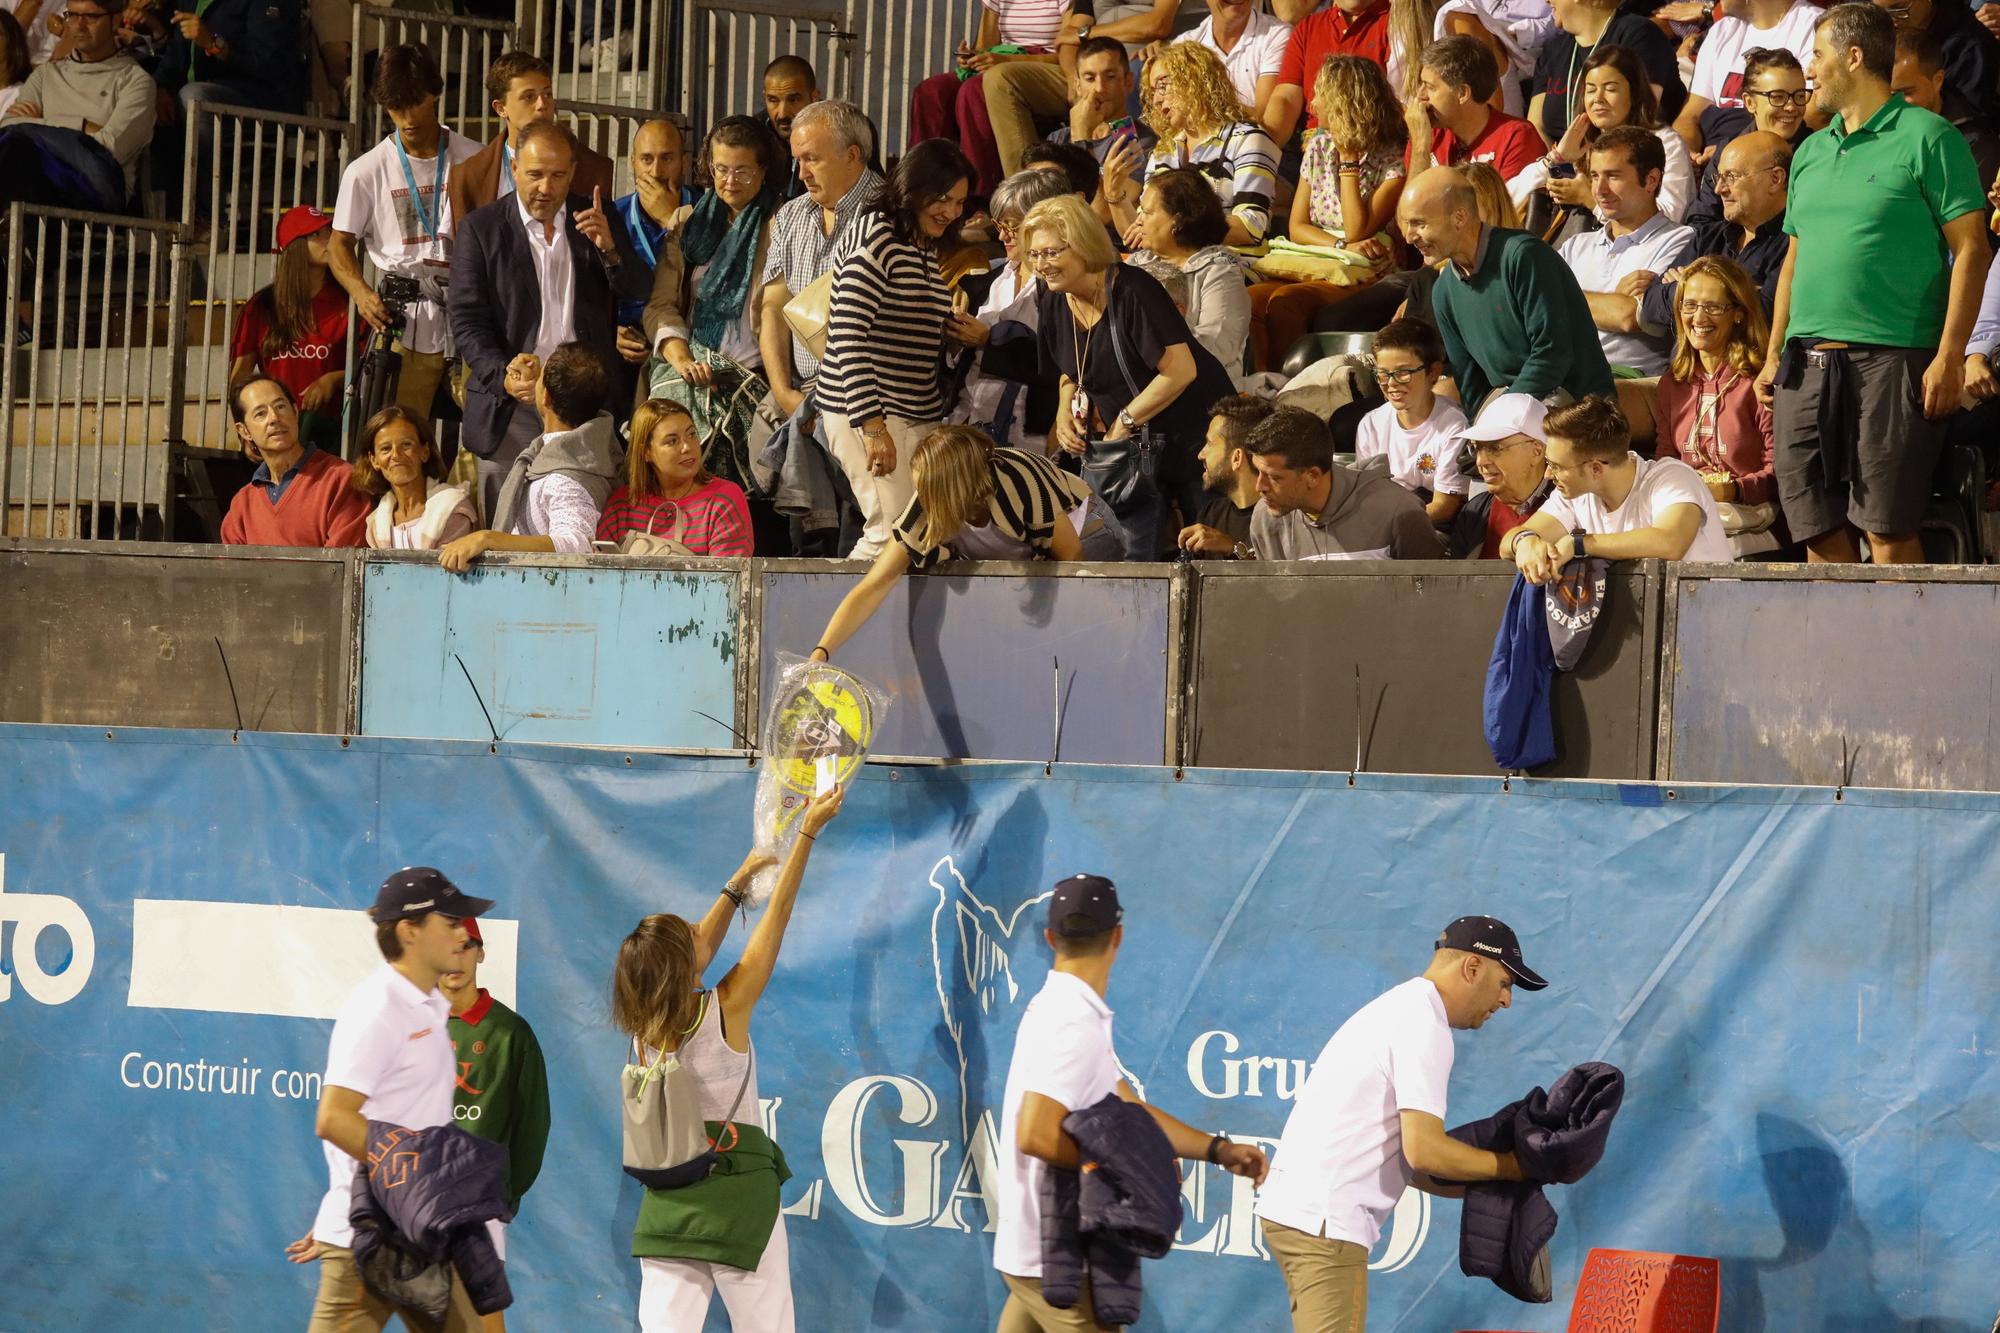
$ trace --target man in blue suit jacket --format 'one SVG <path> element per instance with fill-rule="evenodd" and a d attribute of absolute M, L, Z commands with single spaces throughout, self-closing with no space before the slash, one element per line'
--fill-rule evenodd
<path fill-rule="evenodd" d="M 561 344 L 578 340 L 595 347 L 614 376 L 623 364 L 616 352 L 616 301 L 646 300 L 651 281 L 617 212 L 606 210 L 601 189 L 591 200 L 569 194 L 576 158 L 575 140 L 560 126 L 543 123 L 523 133 L 512 164 L 516 192 L 473 211 L 456 226 L 447 309 L 456 350 L 468 369 L 463 442 L 477 456 L 483 504 L 489 516 L 510 464 L 540 432 L 533 400 L 542 362 Z M 630 388 L 613 392 L 613 404 L 629 404 Z"/>

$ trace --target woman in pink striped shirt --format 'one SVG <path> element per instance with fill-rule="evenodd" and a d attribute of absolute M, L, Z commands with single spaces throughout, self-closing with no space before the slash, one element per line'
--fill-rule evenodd
<path fill-rule="evenodd" d="M 694 420 L 686 408 L 673 400 L 654 398 L 639 406 L 632 420 L 627 482 L 613 492 L 602 511 L 596 535 L 599 542 L 616 542 L 629 533 L 649 533 L 661 537 L 675 537 L 697 556 L 750 556 L 754 549 L 746 495 L 736 483 L 710 475 L 702 465 L 703 447 Z"/>

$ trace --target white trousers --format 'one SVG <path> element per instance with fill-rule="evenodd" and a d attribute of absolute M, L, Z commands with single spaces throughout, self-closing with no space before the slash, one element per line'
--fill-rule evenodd
<path fill-rule="evenodd" d="M 827 412 L 822 418 L 829 447 L 852 488 L 865 525 L 862 536 L 850 554 L 851 559 L 872 561 L 889 544 L 893 527 L 914 494 L 909 464 L 916 447 L 936 423 L 921 423 L 893 415 L 884 418 L 896 448 L 896 465 L 888 475 L 876 476 L 870 470 L 864 441 L 859 427 L 844 416 Z"/>
<path fill-rule="evenodd" d="M 734 1333 L 796 1333 L 784 1217 L 781 1213 L 755 1272 L 694 1260 L 642 1258 L 639 1321 L 641 1333 L 701 1333 L 714 1291 L 719 1289 Z"/>

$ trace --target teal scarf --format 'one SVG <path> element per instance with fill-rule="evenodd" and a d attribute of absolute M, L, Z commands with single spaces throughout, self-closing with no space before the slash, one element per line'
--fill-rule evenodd
<path fill-rule="evenodd" d="M 690 270 L 708 264 L 692 313 L 693 343 L 702 348 L 719 349 L 729 327 L 742 316 L 755 277 L 753 270 L 765 223 L 779 200 L 779 187 L 768 178 L 764 189 L 731 221 L 727 204 L 715 190 L 704 193 L 682 230 L 680 244 Z"/>

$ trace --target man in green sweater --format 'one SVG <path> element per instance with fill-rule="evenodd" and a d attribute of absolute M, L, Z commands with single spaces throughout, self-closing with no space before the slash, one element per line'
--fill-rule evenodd
<path fill-rule="evenodd" d="M 1459 170 L 1435 167 L 1417 177 L 1404 192 L 1398 209 L 1403 232 L 1428 262 L 1446 261 L 1432 296 L 1433 312 L 1464 409 L 1470 418 L 1497 391 L 1521 393 L 1545 400 L 1561 391 L 1574 398 L 1614 392 L 1613 377 L 1597 337 L 1588 302 L 1570 268 L 1553 248 L 1525 232 L 1489 226 L 1478 217 L 1476 192 Z"/>
<path fill-rule="evenodd" d="M 456 1063 L 455 1122 L 470 1133 L 505 1144 L 509 1148 L 508 1205 L 518 1211 L 522 1198 L 539 1174 L 549 1133 L 550 1107 L 544 1056 L 532 1028 L 516 1013 L 477 984 L 477 968 L 484 960 L 483 936 L 475 918 L 465 918 L 467 940 L 461 970 L 440 976 L 439 988 L 452 1006 L 448 1027 Z M 497 1312 L 484 1317 L 487 1333 L 504 1333 L 504 1315 Z M 506 1259 L 502 1232 L 500 1258 Z"/>

